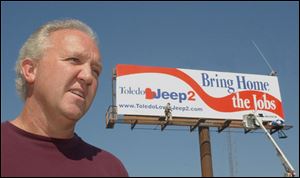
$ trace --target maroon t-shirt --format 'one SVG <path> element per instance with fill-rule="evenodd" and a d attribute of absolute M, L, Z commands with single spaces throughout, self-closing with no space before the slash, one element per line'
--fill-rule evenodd
<path fill-rule="evenodd" d="M 120 176 L 128 177 L 128 173 L 122 163 L 115 156 L 108 152 L 88 144 L 75 134 L 74 138 L 68 139 L 58 139 L 50 138 L 29 133 L 20 129 L 7 121 L 1 124 L 1 176 L 36 176 L 40 177 L 45 176 L 104 176 L 106 177 L 111 176 L 115 177 Z"/>

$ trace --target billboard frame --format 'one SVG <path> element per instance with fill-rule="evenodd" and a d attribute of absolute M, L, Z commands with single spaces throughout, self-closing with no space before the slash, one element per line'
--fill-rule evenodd
<path fill-rule="evenodd" d="M 209 127 L 217 127 L 219 133 L 221 133 L 224 129 L 229 128 L 235 128 L 239 129 L 243 128 L 245 134 L 251 131 L 252 132 L 256 131 L 256 129 L 247 129 L 244 124 L 242 120 L 231 119 L 199 118 L 176 117 L 172 117 L 172 120 L 166 120 L 167 116 L 157 116 L 135 115 L 118 115 L 116 103 L 116 79 L 117 77 L 115 68 L 113 68 L 112 87 L 112 105 L 109 106 L 106 112 L 105 118 L 106 120 L 106 129 L 113 129 L 115 124 L 129 124 L 132 131 L 137 124 L 142 125 L 161 125 L 161 131 L 164 131 L 167 126 L 186 126 L 190 127 L 190 132 L 192 132 L 197 128 L 198 128 L 200 155 L 201 170 L 202 176 L 207 177 L 213 177 L 213 169 L 211 148 L 210 139 L 210 134 Z M 273 121 L 262 121 L 262 125 L 265 129 L 269 130 L 270 134 L 284 132 L 281 130 L 287 130 L 293 127 L 292 125 L 286 125 L 280 129 L 274 130 L 270 123 Z"/>

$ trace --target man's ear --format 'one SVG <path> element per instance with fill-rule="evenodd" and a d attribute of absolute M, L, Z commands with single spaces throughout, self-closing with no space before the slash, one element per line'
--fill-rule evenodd
<path fill-rule="evenodd" d="M 35 62 L 31 59 L 27 58 L 23 60 L 21 64 L 21 68 L 23 75 L 25 79 L 28 83 L 33 83 L 35 79 L 36 75 L 36 62 Z"/>

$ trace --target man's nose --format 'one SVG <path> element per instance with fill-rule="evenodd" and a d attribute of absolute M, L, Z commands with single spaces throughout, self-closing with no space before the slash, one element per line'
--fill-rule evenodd
<path fill-rule="evenodd" d="M 82 67 L 78 76 L 79 79 L 83 81 L 88 85 L 90 85 L 92 82 L 93 77 L 92 74 L 92 70 L 90 66 L 86 65 L 82 66 Z"/>

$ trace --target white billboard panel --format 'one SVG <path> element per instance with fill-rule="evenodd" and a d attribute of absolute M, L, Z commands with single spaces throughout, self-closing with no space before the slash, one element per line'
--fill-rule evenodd
<path fill-rule="evenodd" d="M 168 102 L 171 104 L 173 117 L 203 118 L 220 119 L 233 119 L 242 120 L 244 114 L 263 114 L 266 120 L 270 120 L 283 119 L 284 117 L 281 100 L 278 80 L 276 76 L 270 76 L 236 73 L 209 71 L 159 67 L 118 64 L 116 67 L 116 102 L 118 114 L 125 115 L 139 115 L 164 116 L 164 108 Z"/>

